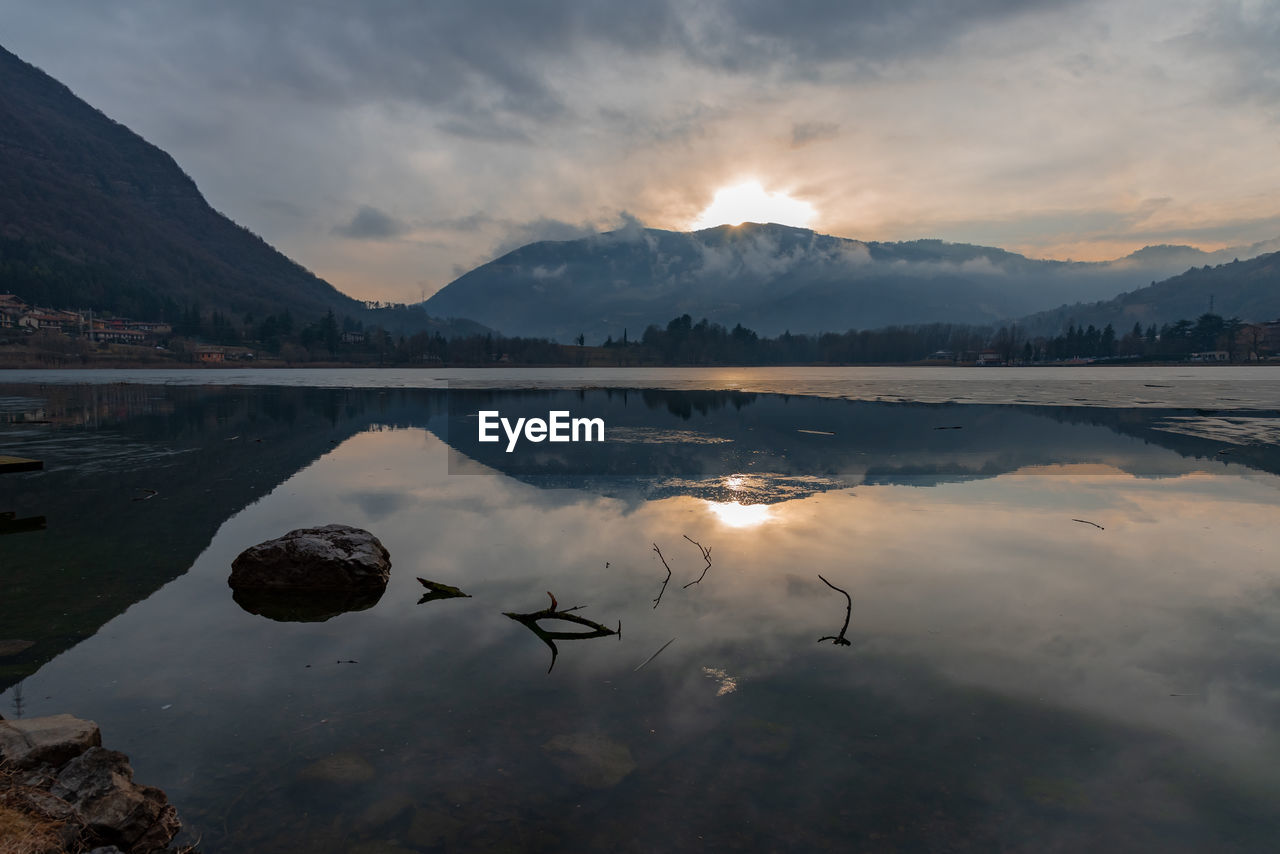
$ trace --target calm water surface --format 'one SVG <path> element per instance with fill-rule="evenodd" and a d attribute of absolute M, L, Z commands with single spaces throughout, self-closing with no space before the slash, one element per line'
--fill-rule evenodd
<path fill-rule="evenodd" d="M 164 787 L 204 851 L 877 851 L 1272 850 L 1280 831 L 1280 575 L 1275 560 L 1280 517 L 1280 398 L 1268 371 L 1160 371 L 1118 377 L 931 372 L 911 377 L 796 374 L 803 396 L 778 394 L 786 373 L 652 377 L 540 374 L 443 377 L 452 390 L 388 375 L 376 388 L 349 388 L 344 371 L 305 383 L 285 372 L 255 372 L 231 385 L 85 382 L 82 376 L 0 385 L 0 451 L 44 458 L 46 472 L 0 476 L 0 510 L 15 513 L 0 537 L 0 637 L 36 643 L 0 659 L 0 715 L 71 713 L 98 721 L 108 745 L 129 753 L 140 781 Z M 225 579 L 242 549 L 291 529 L 332 521 L 370 529 L 392 552 L 392 582 L 377 602 L 338 603 L 291 621 L 258 616 L 235 603 Z M 477 408 L 524 416 L 561 408 L 607 420 L 601 446 L 534 446 L 513 455 L 474 440 Z M 622 635 L 547 644 L 504 613 L 544 609 L 548 593 Z M 415 576 L 459 586 L 472 597 L 425 602 Z M 1121 389 L 1150 386 L 1138 406 L 1124 406 Z"/>

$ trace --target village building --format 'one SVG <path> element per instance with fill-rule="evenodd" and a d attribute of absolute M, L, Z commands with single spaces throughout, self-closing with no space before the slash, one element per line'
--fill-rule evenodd
<path fill-rule="evenodd" d="M 17 325 L 36 331 L 71 332 L 78 331 L 83 324 L 83 318 L 78 313 L 36 308 L 29 310 L 19 318 Z"/>
<path fill-rule="evenodd" d="M 89 334 L 90 339 L 97 342 L 123 343 L 139 345 L 147 343 L 148 334 L 138 330 L 111 326 L 99 327 L 95 327 Z"/>

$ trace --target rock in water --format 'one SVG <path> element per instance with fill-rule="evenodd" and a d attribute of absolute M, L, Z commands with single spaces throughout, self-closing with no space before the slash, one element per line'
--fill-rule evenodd
<path fill-rule="evenodd" d="M 58 766 L 94 747 L 102 745 L 99 726 L 93 722 L 63 714 L 46 717 L 0 722 L 0 759 L 13 769 L 23 769 L 42 764 Z"/>
<path fill-rule="evenodd" d="M 0 657 L 9 657 L 16 656 L 34 646 L 36 642 L 18 639 L 9 639 L 5 640 L 0 640 Z"/>
<path fill-rule="evenodd" d="M 635 763 L 627 746 L 598 733 L 579 733 L 556 736 L 543 746 L 554 762 L 570 777 L 585 786 L 602 789 L 614 786 L 635 769 Z"/>
<path fill-rule="evenodd" d="M 162 791 L 156 788 L 133 783 L 133 772 L 124 754 L 95 746 L 67 763 L 59 773 L 50 793 L 71 805 L 89 830 L 104 843 L 118 845 L 131 852 L 157 852 L 165 849 L 181 828 L 176 811 Z"/>
<path fill-rule="evenodd" d="M 307 766 L 299 775 L 299 779 L 345 784 L 370 782 L 375 776 L 374 766 L 358 754 L 347 752 L 327 756 Z"/>
<path fill-rule="evenodd" d="M 249 548 L 234 560 L 228 583 L 234 590 L 348 590 L 384 588 L 389 580 L 390 566 L 389 553 L 377 538 L 367 531 L 346 525 L 333 524 L 320 527 L 294 530 L 281 537 Z"/>

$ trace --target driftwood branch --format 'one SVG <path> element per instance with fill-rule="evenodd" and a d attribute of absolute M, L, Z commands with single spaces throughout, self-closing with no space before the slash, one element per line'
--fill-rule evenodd
<path fill-rule="evenodd" d="M 586 606 L 581 605 L 558 610 L 555 596 L 548 592 L 551 602 L 551 606 L 540 611 L 522 614 L 503 611 L 503 615 L 519 622 L 535 634 L 550 648 L 552 655 L 548 673 L 554 668 L 558 654 L 558 649 L 554 640 L 575 640 L 620 635 L 620 621 L 617 630 L 610 629 L 593 620 L 571 613 Z M 561 620 L 583 626 L 592 630 L 584 632 L 566 632 L 548 631 L 537 625 L 539 621 L 549 619 Z"/>
<path fill-rule="evenodd" d="M 656 609 L 672 576 L 672 571 L 665 559 L 656 543 L 653 543 L 653 549 L 658 555 L 667 571 L 667 576 L 663 583 L 658 596 L 654 601 L 654 609 Z"/>
<path fill-rule="evenodd" d="M 851 598 L 847 591 L 834 585 L 819 573 L 819 578 L 829 587 L 843 594 L 847 601 L 847 607 L 845 620 L 842 628 L 837 636 L 828 636 L 819 639 L 819 643 L 830 640 L 836 645 L 850 646 L 851 642 L 845 637 L 849 624 L 851 616 Z"/>
<path fill-rule="evenodd" d="M 710 557 L 711 549 L 703 546 L 686 535 L 683 535 L 685 539 L 697 546 L 705 562 L 703 571 L 699 578 L 684 585 L 684 589 L 695 584 L 699 583 L 704 579 L 707 572 L 712 567 L 712 562 Z"/>
<path fill-rule="evenodd" d="M 1106 530 L 1103 526 L 1091 521 L 1083 519 L 1072 519 L 1072 521 L 1090 525 L 1100 530 Z"/>

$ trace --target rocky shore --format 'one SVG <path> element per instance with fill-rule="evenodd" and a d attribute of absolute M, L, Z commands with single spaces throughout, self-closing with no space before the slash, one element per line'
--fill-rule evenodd
<path fill-rule="evenodd" d="M 195 854 L 191 848 L 170 848 L 181 827 L 176 811 L 160 789 L 136 784 L 126 755 L 103 747 L 99 728 L 94 722 L 63 715 L 0 722 L 0 851 L 31 854 Z"/>

